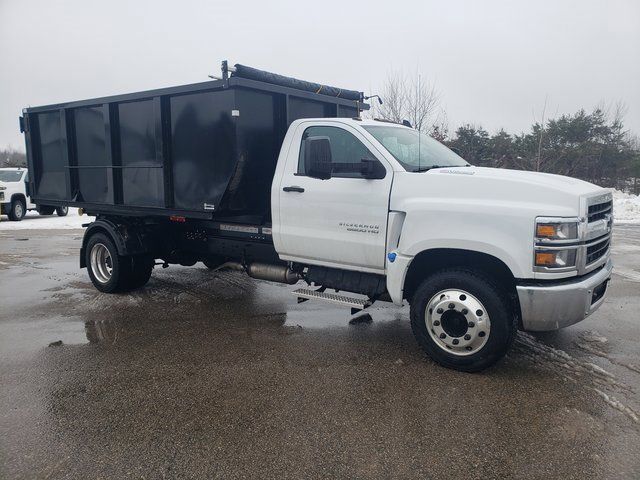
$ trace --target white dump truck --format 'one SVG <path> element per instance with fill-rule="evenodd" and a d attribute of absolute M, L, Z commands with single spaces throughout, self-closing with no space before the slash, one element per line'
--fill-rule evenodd
<path fill-rule="evenodd" d="M 221 80 L 181 87 L 26 109 L 21 120 L 27 139 L 27 156 L 37 175 L 30 180 L 36 201 L 50 205 L 73 205 L 98 218 L 87 226 L 79 258 L 97 289 L 104 292 L 127 291 L 146 284 L 156 263 L 192 265 L 200 261 L 213 269 L 232 268 L 262 280 L 305 285 L 292 291 L 299 301 L 316 300 L 334 302 L 360 312 L 375 302 L 409 303 L 412 329 L 419 344 L 432 359 L 447 367 L 474 372 L 492 365 L 509 350 L 517 330 L 544 331 L 567 327 L 588 317 L 603 303 L 611 273 L 612 193 L 596 185 L 557 175 L 476 167 L 433 139 L 405 125 L 361 118 L 364 94 L 315 84 L 224 62 Z"/>

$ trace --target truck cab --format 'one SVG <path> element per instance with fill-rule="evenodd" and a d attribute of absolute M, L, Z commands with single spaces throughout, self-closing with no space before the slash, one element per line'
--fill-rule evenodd
<path fill-rule="evenodd" d="M 38 210 L 40 214 L 51 215 L 54 211 L 60 216 L 65 216 L 68 211 L 66 206 L 61 206 L 56 208 L 44 206 L 40 207 L 33 202 L 31 197 L 28 192 L 29 176 L 28 169 L 18 167 L 14 168 L 0 168 L 0 214 L 6 214 L 13 221 L 21 221 L 29 210 Z"/>
<path fill-rule="evenodd" d="M 491 332 L 505 323 L 488 305 L 499 303 L 521 330 L 544 331 L 566 327 L 583 319 L 601 306 L 611 272 L 610 247 L 612 224 L 612 192 L 583 181 L 549 174 L 474 167 L 433 139 L 405 126 L 362 119 L 304 119 L 292 123 L 280 154 L 272 189 L 273 241 L 281 260 L 384 276 L 388 298 L 399 306 L 407 299 L 412 305 L 412 323 L 427 352 L 448 366 L 460 366 L 484 347 Z M 497 332 L 505 339 L 513 333 Z"/>

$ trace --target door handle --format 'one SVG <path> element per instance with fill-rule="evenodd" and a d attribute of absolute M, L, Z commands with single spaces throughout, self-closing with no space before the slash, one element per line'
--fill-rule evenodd
<path fill-rule="evenodd" d="M 302 193 L 305 191 L 304 188 L 297 186 L 286 186 L 288 187 L 284 187 L 283 190 L 285 192 L 295 192 Z"/>

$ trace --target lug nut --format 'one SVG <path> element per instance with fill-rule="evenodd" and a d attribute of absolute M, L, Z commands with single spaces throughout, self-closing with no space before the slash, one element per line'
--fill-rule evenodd
<path fill-rule="evenodd" d="M 464 347 L 466 348 L 466 350 L 470 351 L 473 349 L 471 348 L 473 347 L 469 346 Z"/>
<path fill-rule="evenodd" d="M 474 322 L 468 322 L 468 326 L 469 328 L 473 328 L 475 326 Z"/>
<path fill-rule="evenodd" d="M 459 299 L 462 301 L 466 300 L 467 296 L 466 298 L 466 295 L 463 294 L 459 296 Z"/>
<path fill-rule="evenodd" d="M 456 306 L 452 303 L 451 302 L 448 306 L 449 309 L 454 309 L 455 307 Z"/>
<path fill-rule="evenodd" d="M 436 312 L 439 314 L 442 314 L 443 313 L 443 309 L 442 308 L 438 308 Z"/>
<path fill-rule="evenodd" d="M 458 339 L 453 339 L 452 343 L 455 345 L 458 345 L 459 341 Z"/>
<path fill-rule="evenodd" d="M 468 314 L 468 310 L 466 308 L 462 310 L 462 314 L 464 315 Z"/>
<path fill-rule="evenodd" d="M 441 339 L 445 339 L 446 338 L 446 334 L 445 333 L 441 333 L 440 336 Z"/>
<path fill-rule="evenodd" d="M 436 319 L 433 323 L 434 326 L 438 326 L 440 325 L 440 321 L 437 320 Z"/>
<path fill-rule="evenodd" d="M 476 311 L 476 315 L 480 317 L 481 316 L 483 315 L 483 311 L 479 309 Z"/>
<path fill-rule="evenodd" d="M 487 334 L 483 331 L 480 331 L 478 335 L 480 336 L 478 337 L 483 337 Z"/>
<path fill-rule="evenodd" d="M 469 340 L 471 339 L 471 335 L 467 334 L 465 336 L 464 334 L 464 339 L 468 341 Z"/>

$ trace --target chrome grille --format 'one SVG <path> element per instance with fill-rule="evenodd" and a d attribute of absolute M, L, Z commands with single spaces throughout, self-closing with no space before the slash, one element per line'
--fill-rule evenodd
<path fill-rule="evenodd" d="M 588 221 L 589 223 L 600 220 L 606 218 L 607 214 L 612 213 L 612 202 L 610 199 L 609 201 L 588 206 Z"/>
<path fill-rule="evenodd" d="M 602 241 L 592 245 L 588 246 L 586 252 L 586 265 L 589 265 L 597 260 L 601 258 L 607 253 L 609 246 L 610 242 L 610 238 L 607 238 Z"/>

